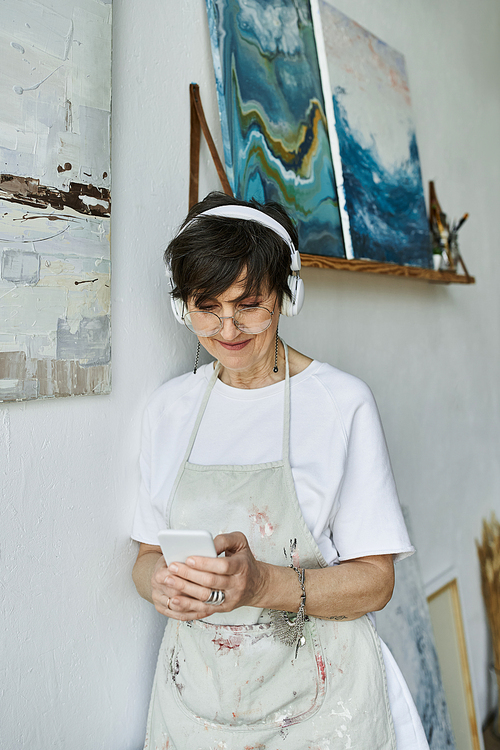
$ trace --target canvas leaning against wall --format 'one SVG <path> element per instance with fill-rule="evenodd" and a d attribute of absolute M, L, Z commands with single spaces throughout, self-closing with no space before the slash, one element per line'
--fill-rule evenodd
<path fill-rule="evenodd" d="M 320 248 L 323 255 L 341 257 L 345 256 L 340 218 L 310 6 L 307 0 L 206 0 L 224 148 L 226 171 L 234 194 L 241 199 L 276 200 L 289 209 L 298 223 L 299 241 L 302 252 L 315 253 Z"/>
<path fill-rule="evenodd" d="M 364 260 L 432 268 L 432 255 L 419 160 L 404 57 L 322 0 L 206 0 L 227 174 L 235 196 L 245 199 L 276 200 L 285 205 L 298 222 L 300 252 L 312 255 Z"/>
<path fill-rule="evenodd" d="M 457 750 L 454 738 L 439 665 L 432 625 L 420 570 L 417 554 L 398 562 L 395 568 L 396 576 L 396 583 L 392 599 L 382 611 L 376 613 L 377 631 L 392 653 L 404 677 L 414 701 L 426 735 L 430 750 Z M 411 520 L 407 508 L 402 507 L 407 527 L 412 538 Z"/>
<path fill-rule="evenodd" d="M 346 228 L 348 257 L 432 268 L 432 255 L 415 128 L 411 106 L 409 85 L 404 56 L 323 0 L 314 0 L 318 7 L 322 39 L 317 42 L 325 47 L 319 58 L 326 61 L 323 81 L 326 97 L 331 97 L 333 104 L 330 117 L 331 141 L 338 182 L 344 192 L 348 224 Z"/>
<path fill-rule="evenodd" d="M 9 401 L 111 392 L 110 309 L 110 118 L 111 96 L 111 0 L 3 0 L 0 6 L 0 39 L 2 64 L 0 68 L 0 401 Z"/>

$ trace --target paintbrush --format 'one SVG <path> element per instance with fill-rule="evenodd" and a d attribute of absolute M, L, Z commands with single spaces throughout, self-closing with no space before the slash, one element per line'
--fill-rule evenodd
<path fill-rule="evenodd" d="M 452 230 L 452 233 L 456 233 L 460 229 L 467 219 L 468 219 L 469 215 L 468 213 L 465 213 L 461 218 L 457 224 L 453 226 Z"/>

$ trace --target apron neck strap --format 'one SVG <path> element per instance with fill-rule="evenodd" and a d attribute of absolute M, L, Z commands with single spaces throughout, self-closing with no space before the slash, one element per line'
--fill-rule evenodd
<path fill-rule="evenodd" d="M 198 431 L 201 422 L 210 396 L 217 380 L 221 365 L 219 361 L 217 361 L 205 392 L 197 417 L 195 424 L 192 431 L 187 449 L 181 466 L 188 460 L 192 450 Z"/>

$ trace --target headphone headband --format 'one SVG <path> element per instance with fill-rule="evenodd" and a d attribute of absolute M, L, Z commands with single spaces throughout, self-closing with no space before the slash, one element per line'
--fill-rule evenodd
<path fill-rule="evenodd" d="M 248 220 L 261 224 L 274 232 L 286 243 L 290 251 L 290 274 L 288 278 L 288 285 L 291 295 L 291 300 L 285 293 L 281 302 L 281 314 L 290 317 L 297 316 L 302 307 L 304 298 L 304 285 L 299 273 L 301 266 L 300 255 L 293 242 L 289 233 L 282 224 L 259 209 L 250 206 L 226 205 L 209 209 L 199 214 L 191 220 L 178 232 L 178 237 L 199 219 L 205 216 Z M 176 320 L 180 323 L 184 323 L 185 306 L 182 299 L 177 299 L 171 296 L 171 305 Z M 171 289 L 175 288 L 170 268 L 167 268 L 167 274 L 170 280 Z"/>
<path fill-rule="evenodd" d="M 291 261 L 290 265 L 292 271 L 299 271 L 301 267 L 300 256 L 289 234 L 282 224 L 262 211 L 253 207 L 236 205 L 226 205 L 208 209 L 195 217 L 182 228 L 179 233 L 180 234 L 203 216 L 212 216 L 224 218 L 249 220 L 260 224 L 270 229 L 282 239 L 286 242 L 290 250 L 291 256 Z"/>

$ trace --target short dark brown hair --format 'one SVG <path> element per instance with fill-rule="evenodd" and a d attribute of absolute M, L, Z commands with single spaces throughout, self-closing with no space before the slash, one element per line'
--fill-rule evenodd
<path fill-rule="evenodd" d="M 172 297 L 186 301 L 192 297 L 197 306 L 205 301 L 219 296 L 237 281 L 245 271 L 245 288 L 242 296 L 256 295 L 263 292 L 276 293 L 279 301 L 286 295 L 291 298 L 287 280 L 290 273 L 291 248 L 275 232 L 255 221 L 212 216 L 203 216 L 182 231 L 187 224 L 208 209 L 228 205 L 248 206 L 259 210 L 278 221 L 288 232 L 294 244 L 298 250 L 298 236 L 293 222 L 283 207 L 275 201 L 261 204 L 254 200 L 248 202 L 236 199 L 214 191 L 190 210 L 177 235 L 169 244 L 163 257 L 170 270 L 173 282 Z"/>

